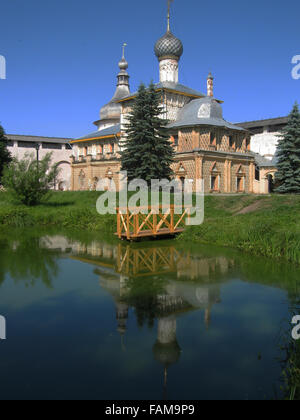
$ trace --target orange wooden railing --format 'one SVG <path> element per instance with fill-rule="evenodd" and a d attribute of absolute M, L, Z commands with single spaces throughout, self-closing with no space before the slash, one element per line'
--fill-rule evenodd
<path fill-rule="evenodd" d="M 181 215 L 175 214 L 175 206 L 171 205 L 170 207 L 163 209 L 161 206 L 158 213 L 150 207 L 148 209 L 148 214 L 139 213 L 137 214 L 129 208 L 121 209 L 123 208 L 117 208 L 117 235 L 120 239 L 125 237 L 129 240 L 135 238 L 149 236 L 153 236 L 173 234 L 179 233 L 183 231 L 185 226 L 185 218 L 190 216 L 189 208 L 184 210 Z"/>

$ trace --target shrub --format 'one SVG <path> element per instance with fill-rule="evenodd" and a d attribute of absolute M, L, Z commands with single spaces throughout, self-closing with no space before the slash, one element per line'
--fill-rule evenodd
<path fill-rule="evenodd" d="M 21 160 L 15 159 L 5 168 L 2 180 L 4 186 L 12 195 L 16 199 L 27 206 L 34 206 L 40 203 L 54 185 L 59 171 L 56 166 L 51 166 L 51 159 L 52 155 L 48 154 L 38 162 L 34 159 L 33 155 L 26 154 L 24 159 Z"/>

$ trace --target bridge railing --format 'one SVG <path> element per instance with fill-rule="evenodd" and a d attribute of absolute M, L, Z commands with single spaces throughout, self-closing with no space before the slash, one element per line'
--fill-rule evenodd
<path fill-rule="evenodd" d="M 186 218 L 190 218 L 191 212 L 189 208 L 184 209 L 180 215 L 178 209 L 175 205 L 171 205 L 167 207 L 160 206 L 158 210 L 152 207 L 144 208 L 139 208 L 140 213 L 136 213 L 135 209 L 125 208 L 117 208 L 117 235 L 120 239 L 125 237 L 128 240 L 140 237 L 167 235 L 180 233 L 184 230 L 186 222 Z M 147 215 L 140 211 L 147 210 Z"/>

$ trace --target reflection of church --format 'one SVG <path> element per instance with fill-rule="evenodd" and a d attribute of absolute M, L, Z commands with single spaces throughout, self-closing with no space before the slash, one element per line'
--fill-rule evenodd
<path fill-rule="evenodd" d="M 145 309 L 151 311 L 157 323 L 157 338 L 153 346 L 153 356 L 162 366 L 163 370 L 165 390 L 166 391 L 168 371 L 169 367 L 178 362 L 181 354 L 181 349 L 177 339 L 177 322 L 180 318 L 193 311 L 203 311 L 203 325 L 209 328 L 211 320 L 211 314 L 213 306 L 221 301 L 221 285 L 228 280 L 228 274 L 234 267 L 234 262 L 224 257 L 201 257 L 185 250 L 180 250 L 172 246 L 163 246 L 157 247 L 147 244 L 138 247 L 123 243 L 111 244 L 95 241 L 87 245 L 74 241 L 68 242 L 65 238 L 57 237 L 46 237 L 41 240 L 41 245 L 53 249 L 60 249 L 71 258 L 95 266 L 95 272 L 99 277 L 100 286 L 113 298 L 116 314 L 116 329 L 120 336 L 122 349 L 126 351 L 126 334 L 128 326 L 129 310 L 131 308 L 138 312 L 139 307 L 146 295 L 136 296 L 134 302 L 131 295 L 136 295 L 135 284 L 151 284 L 153 280 L 153 294 L 152 307 Z M 159 290 L 155 289 L 155 284 L 159 284 Z"/>
<path fill-rule="evenodd" d="M 250 151 L 250 132 L 239 126 L 227 122 L 223 117 L 222 101 L 214 97 L 214 78 L 210 72 L 207 79 L 207 93 L 202 93 L 179 83 L 179 63 L 183 53 L 183 43 L 172 34 L 170 26 L 170 13 L 168 13 L 167 33 L 155 43 L 155 53 L 159 63 L 159 81 L 156 85 L 156 89 L 160 94 L 163 113 L 161 118 L 168 118 L 170 139 L 176 152 L 176 157 L 173 166 L 175 177 L 181 180 L 190 179 L 194 181 L 198 179 L 203 179 L 206 193 L 218 193 L 267 192 L 264 185 L 259 188 L 260 180 L 256 179 L 255 171 L 256 167 L 255 157 Z M 72 142 L 74 153 L 72 164 L 72 190 L 78 190 L 95 189 L 100 179 L 114 180 L 118 187 L 118 174 L 120 170 L 120 161 L 121 141 L 124 137 L 125 125 L 137 94 L 130 92 L 128 66 L 123 48 L 123 55 L 119 65 L 120 70 L 117 79 L 117 87 L 113 98 L 100 109 L 100 119 L 94 123 L 98 130 Z"/>

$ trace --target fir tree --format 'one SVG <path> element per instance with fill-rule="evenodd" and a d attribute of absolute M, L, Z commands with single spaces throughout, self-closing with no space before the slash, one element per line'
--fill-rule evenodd
<path fill-rule="evenodd" d="M 4 166 L 11 162 L 12 158 L 10 153 L 7 148 L 8 141 L 5 135 L 5 133 L 3 128 L 0 124 L 0 183 L 3 173 Z"/>
<path fill-rule="evenodd" d="M 128 118 L 128 123 L 125 127 L 126 135 L 126 139 L 121 146 L 125 149 L 122 153 L 122 170 L 128 172 L 128 180 L 139 179 L 145 180 L 150 185 L 152 179 L 171 179 L 173 175 L 171 168 L 175 154 L 173 147 L 171 143 L 167 128 L 168 121 L 162 117 L 160 94 L 155 91 L 155 87 L 152 82 L 147 90 L 143 83 L 140 87 L 131 112 Z"/>
<path fill-rule="evenodd" d="M 287 193 L 300 193 L 300 114 L 298 104 L 296 103 L 289 117 L 288 123 L 280 137 L 277 153 L 278 162 L 277 166 L 278 170 L 276 174 L 276 181 L 279 185 L 275 192 L 286 194 Z"/>

